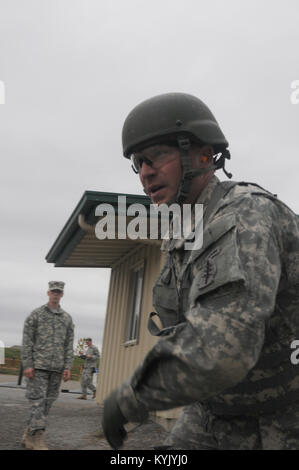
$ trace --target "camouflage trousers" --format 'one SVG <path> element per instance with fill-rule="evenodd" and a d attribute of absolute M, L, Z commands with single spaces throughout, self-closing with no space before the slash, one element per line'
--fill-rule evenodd
<path fill-rule="evenodd" d="M 47 416 L 52 405 L 59 395 L 59 390 L 62 378 L 62 373 L 58 372 L 35 369 L 34 374 L 34 378 L 31 379 L 27 379 L 27 383 L 26 398 L 28 398 L 31 406 L 28 424 L 30 433 L 33 433 L 38 430 L 46 428 L 47 422 Z"/>
<path fill-rule="evenodd" d="M 293 404 L 288 407 L 271 414 L 258 416 L 240 416 L 236 417 L 230 416 L 222 417 L 213 415 L 207 406 L 197 403 L 185 407 L 176 424 L 164 443 L 166 448 L 170 449 L 183 450 L 193 449 L 200 450 L 299 450 L 299 403 Z"/>
<path fill-rule="evenodd" d="M 86 395 L 87 393 L 87 389 L 89 389 L 94 392 L 96 391 L 96 387 L 94 386 L 92 382 L 93 374 L 92 372 L 93 368 L 87 367 L 88 368 L 84 368 L 82 374 L 81 379 L 81 383 L 82 393 Z"/>

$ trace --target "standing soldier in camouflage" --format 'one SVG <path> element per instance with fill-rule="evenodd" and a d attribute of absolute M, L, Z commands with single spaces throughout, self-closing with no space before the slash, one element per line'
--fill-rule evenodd
<path fill-rule="evenodd" d="M 82 395 L 77 399 L 82 399 L 87 400 L 87 389 L 90 389 L 93 393 L 92 398 L 94 399 L 96 396 L 96 387 L 92 384 L 93 373 L 95 373 L 97 366 L 97 362 L 100 355 L 97 347 L 92 344 L 92 338 L 86 338 L 85 341 L 88 348 L 85 355 L 81 354 L 80 353 L 80 357 L 85 360 L 83 371 L 81 379 Z"/>
<path fill-rule="evenodd" d="M 74 328 L 71 316 L 60 307 L 60 301 L 63 296 L 65 283 L 58 281 L 50 281 L 48 290 L 49 302 L 33 311 L 25 320 L 23 335 L 22 362 L 24 373 L 27 379 L 27 390 L 26 395 L 31 405 L 30 418 L 21 443 L 28 449 L 37 450 L 48 450 L 44 440 L 44 434 L 46 427 L 48 414 L 53 402 L 57 399 L 62 378 L 66 381 L 70 379 L 70 375 L 73 359 L 73 350 Z"/>
<path fill-rule="evenodd" d="M 220 181 L 214 174 L 215 170 L 222 168 L 227 176 L 232 177 L 225 170 L 225 160 L 230 158 L 227 142 L 214 116 L 205 104 L 196 97 L 181 93 L 171 93 L 151 98 L 135 107 L 126 119 L 123 129 L 123 144 L 124 156 L 130 158 L 145 190 L 154 204 L 180 204 L 203 205 L 203 246 L 190 250 L 186 249 L 189 237 L 168 240 L 166 248 L 166 262 L 153 290 L 153 304 L 163 326 L 160 332 L 151 314 L 149 322 L 150 331 L 161 336 L 143 362 L 127 380 L 105 400 L 102 425 L 107 439 L 113 448 L 120 448 L 126 435 L 124 423 L 143 421 L 151 410 L 164 410 L 184 406 L 182 413 L 165 444 L 170 449 L 299 449 L 299 367 L 291 363 L 291 343 L 299 337 L 299 230 L 298 217 L 283 203 L 272 194 L 255 184 Z M 200 227 L 200 221 L 195 220 L 193 228 Z"/>

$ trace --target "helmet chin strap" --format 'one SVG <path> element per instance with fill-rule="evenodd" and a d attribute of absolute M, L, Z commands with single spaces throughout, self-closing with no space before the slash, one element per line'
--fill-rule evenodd
<path fill-rule="evenodd" d="M 214 157 L 213 164 L 207 167 L 203 168 L 199 168 L 195 169 L 191 168 L 191 159 L 189 153 L 191 143 L 189 138 L 184 136 L 178 136 L 177 140 L 180 151 L 180 155 L 182 172 L 182 176 L 178 190 L 176 194 L 165 204 L 170 205 L 174 203 L 183 204 L 186 200 L 189 194 L 192 181 L 193 178 L 207 173 L 212 170 L 216 170 L 222 168 L 227 177 L 230 178 L 233 176 L 225 170 L 225 158 L 230 159 L 230 152 L 226 149 Z M 144 190 L 145 194 L 148 193 Z M 220 154 L 220 157 L 216 158 Z"/>
<path fill-rule="evenodd" d="M 173 203 L 183 204 L 186 200 L 189 194 L 192 181 L 193 178 L 207 173 L 211 170 L 216 169 L 216 166 L 213 164 L 205 168 L 191 169 L 191 161 L 189 153 L 190 148 L 191 144 L 190 140 L 184 136 L 178 136 L 177 139 L 180 151 L 181 164 L 182 172 L 182 176 L 180 184 L 178 191 L 174 197 L 166 203 L 169 205 Z"/>
<path fill-rule="evenodd" d="M 179 188 L 177 193 L 171 200 L 167 202 L 168 205 L 175 202 L 181 204 L 185 202 L 189 194 L 192 181 L 193 178 L 198 176 L 203 175 L 213 170 L 222 169 L 228 178 L 232 178 L 232 174 L 226 171 L 225 166 L 225 159 L 230 159 L 230 153 L 228 149 L 225 149 L 218 154 L 213 158 L 213 164 L 207 167 L 203 168 L 191 169 L 191 159 L 189 153 L 191 143 L 189 138 L 184 136 L 178 136 L 177 139 L 180 151 L 181 164 L 182 170 L 182 176 Z"/>
<path fill-rule="evenodd" d="M 191 161 L 189 153 L 190 148 L 191 144 L 189 139 L 184 136 L 178 136 L 177 140 L 180 151 L 180 157 L 182 172 L 182 176 L 178 190 L 176 194 L 168 201 L 164 204 L 170 205 L 174 203 L 183 204 L 187 198 L 189 194 L 191 184 L 194 177 L 207 173 L 212 169 L 216 169 L 216 166 L 214 164 L 210 166 L 205 168 L 193 169 L 191 167 Z M 147 194 L 146 190 L 144 188 L 143 191 Z"/>

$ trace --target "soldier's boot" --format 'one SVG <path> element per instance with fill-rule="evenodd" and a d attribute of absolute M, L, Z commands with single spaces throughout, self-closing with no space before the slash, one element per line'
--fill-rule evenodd
<path fill-rule="evenodd" d="M 81 396 L 76 399 L 79 399 L 86 400 L 87 399 L 87 395 L 84 394 L 82 395 Z"/>
<path fill-rule="evenodd" d="M 96 391 L 93 391 L 92 399 L 96 398 Z"/>
<path fill-rule="evenodd" d="M 32 435 L 29 431 L 29 427 L 27 427 L 23 435 L 21 443 L 26 449 L 33 450 L 48 450 L 48 449 L 45 444 L 42 437 L 41 437 L 44 432 L 43 430 L 37 431 L 33 434 Z"/>
<path fill-rule="evenodd" d="M 29 445 L 31 439 L 29 439 L 33 436 L 30 436 L 29 431 L 29 427 L 27 426 L 23 434 L 21 442 L 22 446 L 26 448 L 32 448 L 26 446 Z M 31 445 L 33 445 L 33 442 L 31 442 Z"/>
<path fill-rule="evenodd" d="M 37 430 L 32 437 L 34 442 L 33 450 L 49 450 L 45 443 L 44 438 L 44 430 Z"/>

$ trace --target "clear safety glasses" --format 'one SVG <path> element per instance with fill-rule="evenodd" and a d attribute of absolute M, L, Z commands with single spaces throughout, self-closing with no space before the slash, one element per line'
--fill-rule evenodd
<path fill-rule="evenodd" d="M 160 145 L 156 145 L 145 151 L 140 152 L 132 154 L 131 157 L 132 167 L 135 173 L 140 173 L 143 163 L 155 169 L 159 168 L 175 159 L 178 155 L 178 149 L 176 146 Z"/>

